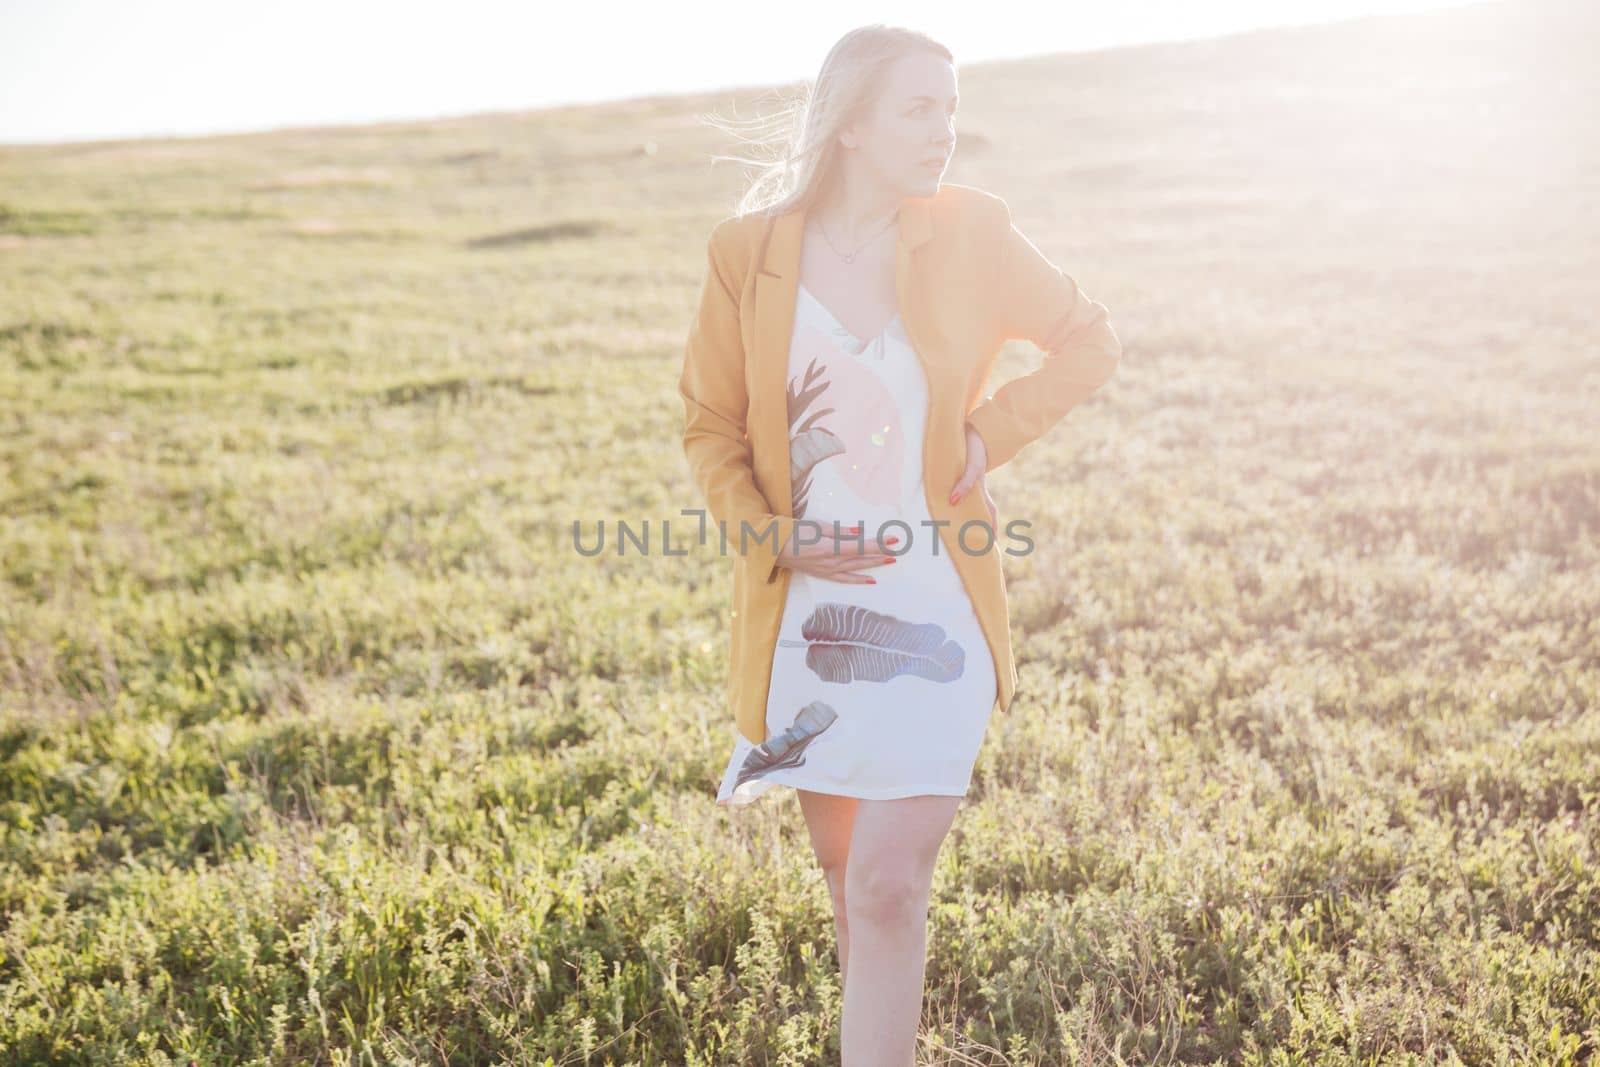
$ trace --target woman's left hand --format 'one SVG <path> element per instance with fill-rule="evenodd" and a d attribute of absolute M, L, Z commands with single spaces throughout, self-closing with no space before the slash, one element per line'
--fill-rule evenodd
<path fill-rule="evenodd" d="M 986 487 L 985 476 L 987 461 L 986 447 L 979 433 L 968 424 L 966 428 L 966 468 L 954 486 L 950 500 L 952 505 L 959 503 L 975 487 L 982 492 L 993 525 L 997 523 L 997 509 Z"/>

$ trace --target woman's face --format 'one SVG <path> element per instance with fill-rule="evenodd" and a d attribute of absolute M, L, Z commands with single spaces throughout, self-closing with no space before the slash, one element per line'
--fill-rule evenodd
<path fill-rule="evenodd" d="M 857 165 L 904 196 L 933 196 L 955 146 L 954 124 L 958 101 L 955 69 L 947 60 L 932 54 L 923 53 L 900 57 L 890 65 L 882 90 L 865 117 L 842 130 L 841 141 L 856 146 L 848 151 Z"/>

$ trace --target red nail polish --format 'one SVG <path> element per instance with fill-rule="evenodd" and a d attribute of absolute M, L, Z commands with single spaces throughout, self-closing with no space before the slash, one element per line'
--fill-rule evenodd
<path fill-rule="evenodd" d="M 899 541 L 897 537 L 891 537 L 886 539 L 885 544 L 895 544 Z"/>
<path fill-rule="evenodd" d="M 868 584 L 877 584 L 875 579 L 869 577 L 867 580 Z"/>

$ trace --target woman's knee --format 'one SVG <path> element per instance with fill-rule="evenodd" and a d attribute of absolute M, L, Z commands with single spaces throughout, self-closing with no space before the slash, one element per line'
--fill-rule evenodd
<path fill-rule="evenodd" d="M 901 862 L 859 862 L 852 864 L 847 872 L 845 896 L 847 919 L 852 924 L 869 923 L 880 927 L 924 922 L 931 872 L 925 872 L 901 857 Z"/>

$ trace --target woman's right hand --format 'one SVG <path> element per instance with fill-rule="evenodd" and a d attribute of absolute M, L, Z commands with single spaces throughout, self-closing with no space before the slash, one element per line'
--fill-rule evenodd
<path fill-rule="evenodd" d="M 873 584 L 877 580 L 861 571 L 892 564 L 895 558 L 887 553 L 886 547 L 898 543 L 899 537 L 891 536 L 883 540 L 858 533 L 859 527 L 840 529 L 836 535 L 833 526 L 817 523 L 815 527 L 821 540 L 809 542 L 801 546 L 792 542 L 783 546 L 776 560 L 778 564 L 816 577 L 848 584 Z"/>

